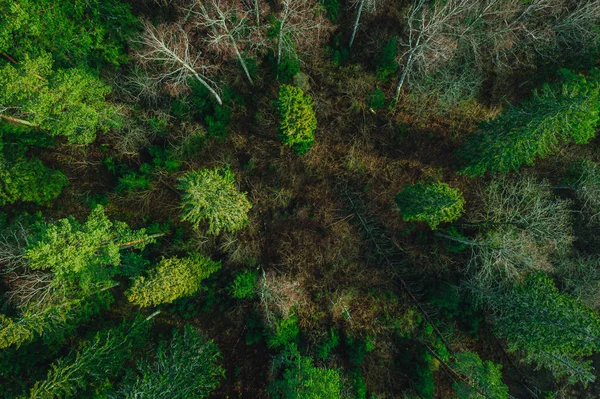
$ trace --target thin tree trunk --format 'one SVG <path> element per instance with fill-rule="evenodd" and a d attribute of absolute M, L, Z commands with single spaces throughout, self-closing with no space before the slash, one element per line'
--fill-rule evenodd
<path fill-rule="evenodd" d="M 253 85 L 253 81 L 251 77 L 246 64 L 242 57 L 240 52 L 234 39 L 230 34 L 229 36 L 233 44 L 234 49 L 237 57 L 240 62 L 245 73 L 251 85 Z"/>
<path fill-rule="evenodd" d="M 360 3 L 357 14 L 352 34 L 350 40 L 349 44 L 349 48 L 351 48 L 353 44 L 356 34 L 364 5 L 365 0 L 362 0 Z"/>
<path fill-rule="evenodd" d="M 0 115 L 0 118 L 4 119 L 11 122 L 27 126 L 35 128 L 38 128 L 39 126 L 40 125 L 24 120 L 5 115 Z"/>
<path fill-rule="evenodd" d="M 260 13 L 259 9 L 258 0 L 254 0 L 254 6 L 255 10 L 256 22 L 257 27 L 260 27 Z"/>
<path fill-rule="evenodd" d="M 397 102 L 399 98 L 401 90 L 404 84 L 407 75 L 409 71 L 412 66 L 414 51 L 416 50 L 416 46 L 410 53 L 405 67 L 402 73 L 396 88 L 395 101 Z"/>
<path fill-rule="evenodd" d="M 283 22 L 280 26 L 280 31 L 278 36 L 278 40 L 277 59 L 277 64 L 279 67 L 279 65 L 281 61 L 282 49 L 283 43 L 282 45 L 283 33 Z"/>
<path fill-rule="evenodd" d="M 118 245 L 119 249 L 124 249 L 132 247 L 136 245 L 137 244 L 145 242 L 154 238 L 165 236 L 165 234 L 163 233 L 159 233 L 148 236 L 147 238 L 135 240 L 128 242 L 123 243 Z M 97 249 L 104 248 L 108 246 L 108 243 L 96 247 Z"/>

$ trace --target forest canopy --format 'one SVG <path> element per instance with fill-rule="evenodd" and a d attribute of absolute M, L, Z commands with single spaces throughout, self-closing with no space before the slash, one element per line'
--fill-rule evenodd
<path fill-rule="evenodd" d="M 208 398 L 403 399 L 571 399 L 600 397 L 600 142 L 600 0 L 0 0 L 0 398 L 189 399 Z"/>

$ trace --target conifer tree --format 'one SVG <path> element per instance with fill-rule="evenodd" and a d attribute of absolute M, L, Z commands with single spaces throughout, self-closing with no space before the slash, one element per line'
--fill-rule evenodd
<path fill-rule="evenodd" d="M 444 183 L 438 182 L 433 184 L 418 183 L 414 185 L 407 185 L 396 197 L 396 202 L 404 221 L 416 221 L 428 223 L 431 229 L 435 229 L 441 222 L 452 222 L 461 216 L 465 202 L 461 192 L 457 189 L 453 189 Z"/>
<path fill-rule="evenodd" d="M 44 399 L 81 397 L 81 393 L 91 386 L 98 385 L 108 378 L 112 378 L 120 373 L 123 367 L 123 363 L 130 357 L 132 349 L 144 342 L 148 331 L 148 322 L 142 319 L 131 322 L 126 322 L 115 328 L 103 330 L 95 335 L 89 342 L 85 342 L 79 350 L 73 351 L 66 356 L 53 363 L 45 380 L 36 382 L 30 392 L 30 399 Z"/>
<path fill-rule="evenodd" d="M 62 219 L 56 223 L 40 225 L 40 231 L 31 241 L 24 254 L 28 267 L 34 270 L 50 270 L 54 273 L 56 285 L 66 282 L 76 282 L 83 292 L 96 289 L 96 283 L 105 281 L 117 273 L 121 258 L 120 250 L 126 248 L 142 249 L 161 234 L 149 236 L 144 229 L 133 231 L 123 222 L 109 220 L 105 214 L 103 206 L 99 205 L 92 212 L 85 223 L 81 224 L 72 218 Z"/>
<path fill-rule="evenodd" d="M 600 107 L 598 78 L 600 71 L 594 70 L 590 72 L 589 77 L 585 77 L 561 70 L 565 82 L 560 85 L 546 85 L 539 91 L 535 91 L 532 98 L 517 106 L 510 106 L 495 119 L 483 125 L 479 131 L 469 137 L 465 146 L 459 151 L 459 155 L 466 163 L 463 173 L 473 176 L 483 175 L 487 171 L 494 173 L 504 173 L 518 169 L 523 165 L 532 165 L 536 159 L 547 156 L 557 151 L 560 146 L 570 142 L 585 144 L 595 135 L 595 129 L 598 124 Z"/>
<path fill-rule="evenodd" d="M 279 129 L 281 137 L 284 143 L 295 150 L 299 154 L 304 154 L 310 149 L 314 142 L 314 132 L 317 127 L 317 122 L 314 111 L 311 97 L 305 94 L 300 88 L 288 85 L 282 85 L 280 88 L 279 97 L 276 103 L 280 118 Z"/>
<path fill-rule="evenodd" d="M 581 382 L 585 385 L 595 380 L 591 361 L 583 359 L 600 350 L 600 318 L 596 312 L 588 308 L 578 299 L 560 292 L 549 277 L 543 274 L 530 274 L 524 281 L 505 293 L 494 291 L 476 290 L 494 312 L 492 318 L 497 332 L 507 340 L 509 352 L 523 351 L 525 355 L 524 361 L 550 370 L 556 378 L 566 377 L 570 383 Z"/>
<path fill-rule="evenodd" d="M 341 383 L 339 371 L 332 369 L 327 369 L 314 366 L 312 358 L 301 355 L 295 345 L 289 345 L 282 354 L 279 362 L 284 368 L 282 379 L 273 382 L 269 388 L 274 398 L 281 399 L 310 399 L 314 398 L 329 399 L 341 398 Z"/>
<path fill-rule="evenodd" d="M 178 188 L 183 190 L 182 199 L 182 205 L 183 211 L 182 220 L 191 222 L 195 228 L 199 228 L 202 222 L 206 222 L 208 226 L 207 234 L 217 235 L 223 232 L 235 233 L 249 222 L 247 214 L 252 205 L 247 199 L 245 194 L 238 191 L 236 187 L 234 173 L 227 167 L 222 169 L 193 171 L 188 172 L 180 178 Z"/>
<path fill-rule="evenodd" d="M 193 295 L 200 290 L 202 281 L 221 268 L 221 264 L 200 256 L 199 254 L 193 254 L 186 258 L 177 258 L 177 257 L 162 259 L 155 269 L 151 271 L 148 277 L 143 276 L 136 279 L 132 286 L 127 293 L 129 301 L 139 306 L 154 306 L 165 303 L 170 303 L 180 298 Z"/>
<path fill-rule="evenodd" d="M 460 352 L 455 355 L 455 360 L 453 363 L 453 369 L 464 377 L 467 381 L 458 381 L 453 384 L 453 388 L 456 392 L 458 398 L 465 399 L 484 399 L 488 398 L 501 399 L 505 399 L 509 398 L 508 388 L 502 381 L 501 365 L 497 365 L 490 361 L 482 361 L 477 353 L 471 352 Z"/>
<path fill-rule="evenodd" d="M 138 362 L 136 373 L 130 373 L 126 378 L 117 394 L 111 398 L 122 398 L 129 399 L 146 398 L 167 399 L 208 398 L 211 394 L 220 384 L 220 379 L 224 377 L 225 370 L 219 365 L 221 354 L 216 344 L 206 339 L 189 325 L 184 328 L 183 333 L 175 332 L 171 340 L 161 342 L 153 361 L 142 361 Z"/>
<path fill-rule="evenodd" d="M 85 144 L 93 142 L 98 131 L 106 131 L 116 120 L 114 107 L 106 102 L 105 98 L 112 90 L 96 77 L 82 68 L 52 70 L 52 57 L 47 53 L 36 58 L 26 58 L 19 64 L 15 66 L 9 64 L 0 70 L 0 87 L 4 87 L 0 94 L 0 119 L 26 127 L 42 130 L 52 136 L 65 136 L 70 143 Z"/>

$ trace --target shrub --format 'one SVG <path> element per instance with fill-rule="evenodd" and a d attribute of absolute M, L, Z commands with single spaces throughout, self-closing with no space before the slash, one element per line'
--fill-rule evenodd
<path fill-rule="evenodd" d="M 314 111 L 311 96 L 305 95 L 301 88 L 283 84 L 280 88 L 279 97 L 276 104 L 279 113 L 280 121 L 279 128 L 281 137 L 284 143 L 295 150 L 299 154 L 304 154 L 310 149 L 314 142 L 314 132 L 317 127 L 317 122 Z"/>
<path fill-rule="evenodd" d="M 387 81 L 389 78 L 389 76 L 396 72 L 398 68 L 398 63 L 396 62 L 397 50 L 397 37 L 392 37 L 386 44 L 383 49 L 381 56 L 378 58 L 377 63 L 376 72 L 377 78 L 381 81 Z"/>
<path fill-rule="evenodd" d="M 256 271 L 246 270 L 237 274 L 236 275 L 234 280 L 229 286 L 229 291 L 232 297 L 237 299 L 241 299 L 250 298 L 256 295 L 257 273 Z"/>

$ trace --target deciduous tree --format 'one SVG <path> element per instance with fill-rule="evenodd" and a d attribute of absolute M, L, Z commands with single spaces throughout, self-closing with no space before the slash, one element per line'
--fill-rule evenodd
<path fill-rule="evenodd" d="M 105 131 L 116 121 L 115 108 L 105 100 L 111 89 L 96 77 L 81 68 L 74 68 L 52 71 L 52 58 L 47 54 L 34 59 L 25 58 L 18 66 L 7 65 L 0 70 L 0 85 L 4 88 L 0 94 L 0 119 L 47 132 L 50 136 L 64 136 L 72 143 L 87 144 L 94 140 L 98 131 Z"/>

